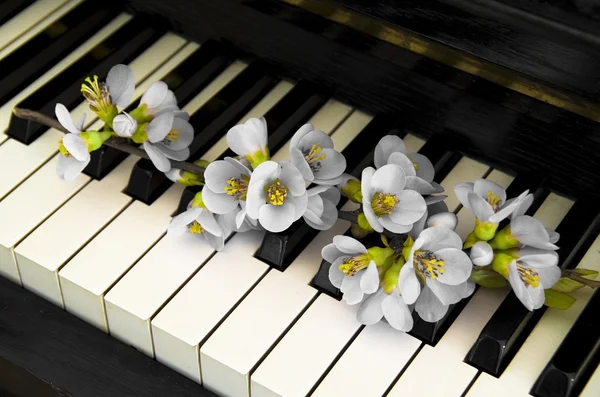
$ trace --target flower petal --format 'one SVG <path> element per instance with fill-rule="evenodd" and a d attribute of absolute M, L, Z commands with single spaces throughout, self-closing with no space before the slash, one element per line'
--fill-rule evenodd
<path fill-rule="evenodd" d="M 208 243 L 214 250 L 219 251 L 223 249 L 224 245 L 224 235 L 216 236 L 206 232 L 202 234 Z"/>
<path fill-rule="evenodd" d="M 276 206 L 267 204 L 268 205 L 262 205 L 259 210 L 259 216 L 258 218 L 262 226 L 267 230 L 271 232 L 280 232 L 290 227 L 294 220 L 295 211 L 293 206 L 285 205 Z"/>
<path fill-rule="evenodd" d="M 328 200 L 324 199 L 323 201 L 324 205 L 324 209 L 321 218 L 322 225 L 308 225 L 318 230 L 327 230 L 331 228 L 336 222 L 338 217 L 338 212 L 336 206 Z"/>
<path fill-rule="evenodd" d="M 448 310 L 448 306 L 444 305 L 431 290 L 428 286 L 425 286 L 416 303 L 415 308 L 420 317 L 424 320 L 428 322 L 436 322 L 442 319 L 446 314 Z"/>
<path fill-rule="evenodd" d="M 376 168 L 380 168 L 386 164 L 389 157 L 392 153 L 397 152 L 406 153 L 406 148 L 404 143 L 401 138 L 395 135 L 387 135 L 380 139 L 380 140 L 376 146 L 374 154 L 374 164 Z"/>
<path fill-rule="evenodd" d="M 324 149 L 332 149 L 334 146 L 333 142 L 330 136 L 324 132 L 319 130 L 312 130 L 307 132 L 303 137 L 299 139 L 297 146 L 302 152 L 307 151 L 312 149 L 312 145 L 315 145 Z"/>
<path fill-rule="evenodd" d="M 88 145 L 86 141 L 78 134 L 69 133 L 64 135 L 62 141 L 64 146 L 67 150 L 73 157 L 79 161 L 84 161 L 89 158 Z"/>
<path fill-rule="evenodd" d="M 490 204 L 484 199 L 478 195 L 472 192 L 469 192 L 468 197 L 469 205 L 472 212 L 476 217 L 485 222 L 487 222 L 490 217 L 494 215 L 494 212 Z"/>
<path fill-rule="evenodd" d="M 386 295 L 381 287 L 377 292 L 368 296 L 361 304 L 357 312 L 357 319 L 359 323 L 366 325 L 371 325 L 375 324 L 381 320 L 383 316 L 382 301 L 388 297 L 387 293 Z"/>
<path fill-rule="evenodd" d="M 118 136 L 123 137 L 130 137 L 134 134 L 137 129 L 138 125 L 136 120 L 131 117 L 128 113 L 124 112 L 116 116 L 113 120 L 113 129 Z"/>
<path fill-rule="evenodd" d="M 413 320 L 412 315 L 407 305 L 396 291 L 395 291 L 388 295 L 387 295 L 381 304 L 383 314 L 388 323 L 395 329 L 406 332 L 411 330 L 413 326 Z"/>
<path fill-rule="evenodd" d="M 323 149 L 322 153 L 326 157 L 320 161 L 321 165 L 319 169 L 314 172 L 315 177 L 321 179 L 332 179 L 340 177 L 346 169 L 346 160 L 344 155 L 333 149 Z"/>
<path fill-rule="evenodd" d="M 244 175 L 251 176 L 252 172 L 248 167 L 238 160 L 234 158 L 230 157 L 225 157 L 224 160 L 225 161 L 233 165 L 239 171 L 240 175 Z"/>
<path fill-rule="evenodd" d="M 213 215 L 208 211 L 203 209 L 200 213 L 197 218 L 198 223 L 205 229 L 205 233 L 207 232 L 215 236 L 220 236 L 225 235 Z"/>
<path fill-rule="evenodd" d="M 300 150 L 294 147 L 290 147 L 290 160 L 295 167 L 299 170 L 303 178 L 307 182 L 312 182 L 314 179 L 314 175 L 312 170 L 306 160 L 304 156 L 300 151 Z"/>
<path fill-rule="evenodd" d="M 532 248 L 528 247 L 527 248 L 523 248 L 518 251 L 519 261 L 524 263 L 528 266 L 538 269 L 538 268 L 551 267 L 557 266 L 559 258 L 557 253 L 554 251 Z"/>
<path fill-rule="evenodd" d="M 489 192 L 501 199 L 500 204 L 502 206 L 506 201 L 506 190 L 502 187 L 496 183 L 485 179 L 478 179 L 474 184 L 473 188 L 473 192 L 477 195 L 485 199 L 487 199 Z"/>
<path fill-rule="evenodd" d="M 468 255 L 460 249 L 454 248 L 446 248 L 435 251 L 435 255 L 444 261 L 444 273 L 440 274 L 438 280 L 442 283 L 450 285 L 457 285 L 467 280 L 471 274 L 473 265 Z"/>
<path fill-rule="evenodd" d="M 288 188 L 290 193 L 294 196 L 298 196 L 302 195 L 306 193 L 306 187 L 304 179 L 300 171 L 291 162 L 287 161 L 283 161 L 279 163 L 281 170 L 279 177 L 283 184 Z"/>
<path fill-rule="evenodd" d="M 61 180 L 69 182 L 75 180 L 80 174 L 89 162 L 89 158 L 85 161 L 80 161 L 73 157 L 66 157 L 61 155 L 59 156 L 56 170 L 57 175 Z"/>
<path fill-rule="evenodd" d="M 55 106 L 55 114 L 57 118 L 61 125 L 71 133 L 76 135 L 81 132 L 76 128 L 69 112 L 63 104 L 57 103 Z"/>
<path fill-rule="evenodd" d="M 427 208 L 425 201 L 419 193 L 411 190 L 404 190 L 395 195 L 399 201 L 396 205 L 393 211 L 389 216 L 395 223 L 406 225 L 411 225 L 419 220 L 423 215 Z"/>
<path fill-rule="evenodd" d="M 387 164 L 392 164 L 397 165 L 402 168 L 407 177 L 410 176 L 416 176 L 416 171 L 413 163 L 404 153 L 400 152 L 395 152 L 390 154 L 387 160 Z"/>
<path fill-rule="evenodd" d="M 363 292 L 367 294 L 371 294 L 377 291 L 379 287 L 379 273 L 375 263 L 372 259 L 368 266 L 365 270 L 361 272 L 360 282 L 360 286 Z"/>
<path fill-rule="evenodd" d="M 330 263 L 332 263 L 340 257 L 343 256 L 347 256 L 342 251 L 338 249 L 336 245 L 333 243 L 331 243 L 327 245 L 321 250 L 321 255 L 323 259 Z"/>
<path fill-rule="evenodd" d="M 204 175 L 206 186 L 215 193 L 220 193 L 225 194 L 225 189 L 228 185 L 228 180 L 231 178 L 240 178 L 241 176 L 238 169 L 232 164 L 223 160 L 219 160 L 211 163 L 207 166 Z"/>
<path fill-rule="evenodd" d="M 155 143 L 163 140 L 171 130 L 173 124 L 174 118 L 174 113 L 164 113 L 154 118 L 149 124 L 146 128 L 147 135 L 149 142 Z"/>
<path fill-rule="evenodd" d="M 237 154 L 243 156 L 253 153 L 266 147 L 268 135 L 266 121 L 262 118 L 251 118 L 241 125 L 236 125 L 229 130 L 226 137 L 229 148 Z"/>
<path fill-rule="evenodd" d="M 542 288 L 546 289 L 551 288 L 556 284 L 561 277 L 561 269 L 557 266 L 552 266 L 550 267 L 536 268 L 540 281 Z"/>
<path fill-rule="evenodd" d="M 373 175 L 371 181 L 371 186 L 373 190 L 384 193 L 395 194 L 402 192 L 406 183 L 406 176 L 403 170 L 399 166 L 392 164 L 381 166 Z"/>
<path fill-rule="evenodd" d="M 435 169 L 431 161 L 425 156 L 419 153 L 412 153 L 407 156 L 412 162 L 417 164 L 418 169 L 416 169 L 416 176 L 421 178 L 430 184 L 432 182 L 435 175 Z"/>
<path fill-rule="evenodd" d="M 436 251 L 446 248 L 453 248 L 462 249 L 462 241 L 459 235 L 455 232 L 449 229 L 437 227 L 424 229 L 415 243 L 416 246 L 418 240 L 423 249 L 435 252 Z"/>
<path fill-rule="evenodd" d="M 185 148 L 181 150 L 172 150 L 162 144 L 162 143 L 159 142 L 153 145 L 160 150 L 162 154 L 163 154 L 168 158 L 175 160 L 180 161 L 186 160 L 189 156 L 190 152 L 189 148 Z"/>
<path fill-rule="evenodd" d="M 361 243 L 357 240 L 351 237 L 342 235 L 337 235 L 333 237 L 333 243 L 341 252 L 352 255 L 361 254 L 365 254 L 368 252 L 366 247 Z"/>
<path fill-rule="evenodd" d="M 157 169 L 162 172 L 168 172 L 171 168 L 171 164 L 167 157 L 157 148 L 149 142 L 144 142 L 143 147 L 152 162 Z"/>
<path fill-rule="evenodd" d="M 198 217 L 202 212 L 202 208 L 193 207 L 189 209 L 174 217 L 171 221 L 167 230 L 167 234 L 178 236 L 183 234 L 188 231 L 187 225 L 191 223 L 198 218 Z"/>
<path fill-rule="evenodd" d="M 473 212 L 470 206 L 468 199 L 468 194 L 473 192 L 474 187 L 474 183 L 470 182 L 465 182 L 467 183 L 462 183 L 455 185 L 454 190 L 457 198 L 464 207 L 470 211 Z"/>
<path fill-rule="evenodd" d="M 414 225 L 403 225 L 395 222 L 388 216 L 384 216 L 377 219 L 378 223 L 386 229 L 394 233 L 407 233 L 411 231 Z"/>
<path fill-rule="evenodd" d="M 253 184 L 258 182 L 262 182 L 264 187 L 265 181 L 271 181 L 277 178 L 280 174 L 281 170 L 281 166 L 277 162 L 271 161 L 265 161 L 258 166 L 253 172 L 251 178 L 249 182 L 249 186 L 253 185 Z"/>
<path fill-rule="evenodd" d="M 470 253 L 470 257 L 474 265 L 479 266 L 488 266 L 493 261 L 494 253 L 492 248 L 487 242 L 481 241 L 477 241 L 471 248 Z"/>
<path fill-rule="evenodd" d="M 293 148 L 298 148 L 298 144 L 300 141 L 306 134 L 314 129 L 313 125 L 310 123 L 306 123 L 297 130 L 292 137 L 290 143 L 290 153 Z"/>
<path fill-rule="evenodd" d="M 398 285 L 403 299 L 406 304 L 411 304 L 415 303 L 421 292 L 421 285 L 416 275 L 414 267 L 410 264 L 405 264 L 402 268 L 399 275 Z"/>
<path fill-rule="evenodd" d="M 308 197 L 305 191 L 304 195 L 298 196 L 291 196 L 291 195 L 286 198 L 285 206 L 290 206 L 294 209 L 294 213 L 293 220 L 294 221 L 298 220 L 306 211 L 308 203 Z"/>
<path fill-rule="evenodd" d="M 459 285 L 449 285 L 439 281 L 430 278 L 426 278 L 426 283 L 427 285 L 440 301 L 445 306 L 456 303 L 462 299 L 463 292 L 464 288 Z"/>
<path fill-rule="evenodd" d="M 340 289 L 343 293 L 343 300 L 349 305 L 354 305 L 360 303 L 364 296 L 364 294 L 360 287 L 360 278 L 356 276 L 346 276 L 343 281 Z"/>
<path fill-rule="evenodd" d="M 144 93 L 141 98 L 140 103 L 146 105 L 150 109 L 156 108 L 163 102 L 169 91 L 168 87 L 166 83 L 162 81 L 157 81 L 152 83 Z"/>
<path fill-rule="evenodd" d="M 250 218 L 255 219 L 259 219 L 259 211 L 262 205 L 266 205 L 266 194 L 264 190 L 265 185 L 266 181 L 263 180 L 249 185 L 247 194 L 246 207 L 247 214 Z"/>
<path fill-rule="evenodd" d="M 407 176 L 406 181 L 405 190 L 412 190 L 417 192 L 423 195 L 430 195 L 436 193 L 436 189 L 430 184 L 423 179 L 416 176 Z"/>
<path fill-rule="evenodd" d="M 179 131 L 178 138 L 175 140 L 171 140 L 167 138 L 162 141 L 163 144 L 170 149 L 177 151 L 189 147 L 194 138 L 194 129 L 190 123 L 180 118 L 174 117 L 173 122 L 171 127 L 171 131 Z"/>
<path fill-rule="evenodd" d="M 127 65 L 119 64 L 112 67 L 108 73 L 106 81 L 106 85 L 110 94 L 111 102 L 122 108 L 127 107 L 132 98 L 135 88 L 135 78 L 132 70 Z"/>
<path fill-rule="evenodd" d="M 329 279 L 333 286 L 340 289 L 343 281 L 346 276 L 340 269 L 339 271 L 339 266 L 348 256 L 343 256 L 337 258 L 333 261 L 329 263 L 331 263 L 328 274 L 329 274 Z"/>
<path fill-rule="evenodd" d="M 202 199 L 204 204 L 208 210 L 216 214 L 225 214 L 234 210 L 238 205 L 238 201 L 234 197 L 227 194 L 219 194 L 214 192 L 209 188 L 207 187 L 202 190 Z"/>
<path fill-rule="evenodd" d="M 526 286 L 522 281 L 518 273 L 515 260 L 509 264 L 508 268 L 509 274 L 508 280 L 511 286 L 514 293 L 528 310 L 533 311 L 537 303 L 534 298 L 540 293 L 533 290 L 536 290 L 530 286 Z M 540 285 L 537 289 L 542 291 L 542 296 L 544 298 L 543 289 Z"/>
<path fill-rule="evenodd" d="M 455 230 L 458 223 L 458 219 L 457 215 L 452 212 L 439 212 L 434 215 L 430 216 L 427 220 L 427 227 L 444 227 L 451 230 Z"/>
<path fill-rule="evenodd" d="M 554 250 L 558 250 L 557 246 L 549 242 L 550 237 L 544 226 L 539 220 L 527 215 L 523 215 L 512 220 L 510 226 L 512 234 L 518 238 L 520 244 L 527 245 L 536 248 Z"/>

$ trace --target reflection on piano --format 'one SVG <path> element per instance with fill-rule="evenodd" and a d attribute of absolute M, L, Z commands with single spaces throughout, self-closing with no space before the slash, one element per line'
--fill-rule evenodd
<path fill-rule="evenodd" d="M 506 187 L 511 197 L 528 188 L 536 193 L 530 214 L 561 234 L 559 255 L 564 268 L 600 269 L 599 209 L 600 91 L 598 10 L 589 1 L 437 0 L 431 2 L 276 0 L 190 1 L 128 0 L 123 6 L 87 0 L 5 0 L 0 5 L 0 275 L 0 393 L 12 396 L 414 396 L 598 396 L 600 392 L 600 333 L 597 319 L 600 293 L 585 288 L 576 292 L 577 302 L 567 312 L 548 308 L 529 313 L 508 290 L 477 290 L 469 300 L 456 305 L 436 324 L 417 321 L 410 334 L 402 334 L 383 323 L 366 327 L 356 323 L 355 308 L 339 303 L 339 292 L 328 282 L 326 269 L 321 268 L 321 247 L 349 227 L 344 220 L 321 234 L 300 224 L 284 234 L 246 233 L 232 236 L 218 254 L 205 244 L 187 248 L 172 259 L 173 242 L 163 238 L 170 219 L 188 204 L 196 190 L 173 184 L 147 162 L 107 148 L 95 152 L 83 175 L 69 185 L 55 177 L 59 131 L 10 117 L 15 105 L 52 114 L 55 102 L 66 104 L 75 120 L 86 110 L 78 89 L 84 77 L 97 73 L 102 81 L 112 64 L 129 64 L 137 79 L 133 102 L 156 80 L 165 80 L 191 118 L 196 134 L 190 159 L 214 160 L 227 155 L 226 131 L 249 118 L 265 116 L 270 131 L 269 145 L 276 160 L 287 159 L 289 138 L 307 120 L 329 134 L 348 161 L 347 172 L 355 174 L 372 162 L 375 143 L 385 134 L 402 136 L 409 150 L 426 154 L 435 164 L 437 181 L 449 192 L 448 207 L 459 215 L 459 233 L 464 240 L 475 221 L 451 193 L 454 184 L 483 177 Z M 100 127 L 102 122 L 88 118 L 87 126 Z"/>

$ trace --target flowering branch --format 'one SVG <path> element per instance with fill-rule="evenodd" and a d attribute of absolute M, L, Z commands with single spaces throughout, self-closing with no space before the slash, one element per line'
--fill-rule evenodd
<path fill-rule="evenodd" d="M 591 280 L 580 276 L 571 270 L 563 270 L 562 272 L 562 276 L 569 278 L 580 283 L 588 286 L 592 288 L 599 288 L 600 286 L 600 281 L 595 280 Z"/>
<path fill-rule="evenodd" d="M 36 111 L 15 107 L 12 113 L 19 118 L 34 121 L 55 129 L 64 133 L 69 133 L 69 131 L 65 128 L 55 119 Z M 123 152 L 127 153 L 146 159 L 150 160 L 150 158 L 144 150 L 136 146 L 129 144 L 124 138 L 112 137 L 103 143 L 107 146 Z M 194 164 L 183 161 L 170 160 L 171 167 L 195 173 L 201 176 L 204 174 L 205 168 Z"/>

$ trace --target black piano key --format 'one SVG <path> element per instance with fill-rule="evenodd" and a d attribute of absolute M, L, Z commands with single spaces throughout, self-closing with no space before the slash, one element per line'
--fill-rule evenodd
<path fill-rule="evenodd" d="M 173 90 L 180 106 L 184 106 L 188 102 L 201 90 L 212 81 L 216 75 L 232 62 L 233 58 L 224 47 L 213 41 L 209 41 L 203 45 L 178 66 L 161 79 Z M 96 179 L 101 179 L 111 171 L 126 158 L 128 154 L 103 145 L 99 150 L 92 152 L 90 162 L 84 170 L 85 174 Z M 142 158 L 133 168 L 132 174 L 139 175 L 139 168 L 144 170 L 153 169 L 143 162 L 152 163 Z M 129 113 L 138 106 L 140 102 L 136 101 L 124 110 Z M 149 172 L 146 186 L 158 185 L 150 182 L 156 172 Z"/>
<path fill-rule="evenodd" d="M 268 145 L 272 154 L 274 153 L 285 144 L 302 124 L 304 124 L 328 98 L 324 95 L 320 93 L 309 83 L 301 81 L 264 115 L 268 129 Z M 187 187 L 182 195 L 176 214 L 184 211 L 189 203 L 193 198 L 198 189 Z M 208 149 L 211 145 L 223 136 L 234 124 L 244 114 L 240 114 L 238 118 L 229 123 L 226 128 L 220 130 L 218 135 L 215 133 L 215 139 L 208 144 L 203 145 L 203 151 Z M 237 156 L 228 148 L 219 158 L 223 158 L 229 156 Z"/>
<path fill-rule="evenodd" d="M 192 161 L 203 153 L 221 138 L 225 130 L 230 127 L 251 108 L 274 83 L 274 79 L 266 74 L 264 65 L 257 63 L 248 67 L 191 116 L 189 122 L 193 126 L 195 137 L 190 147 L 190 155 L 188 161 Z M 164 174 L 157 170 L 150 161 L 140 160 L 133 169 L 126 192 L 133 197 L 145 203 L 150 204 L 162 194 L 172 183 Z"/>
<path fill-rule="evenodd" d="M 285 231 L 277 233 L 266 232 L 260 247 L 254 256 L 279 270 L 285 270 L 293 261 L 300 252 L 306 247 L 319 231 L 306 224 L 303 219 L 299 219 Z M 360 139 L 361 136 L 366 137 L 373 142 L 383 136 L 395 132 L 396 135 L 404 136 L 402 131 L 393 128 L 390 124 L 391 118 L 382 116 L 373 119 L 347 147 L 341 152 L 346 156 L 347 166 L 346 171 L 348 172 L 355 169 L 366 160 L 372 163 L 373 150 L 365 157 L 365 138 Z M 344 203 L 341 201 L 338 208 Z"/>
<path fill-rule="evenodd" d="M 23 90 L 57 63 L 67 56 L 115 17 L 118 13 L 114 10 L 100 7 L 96 3 L 87 1 L 81 4 L 53 23 L 15 51 L 0 61 L 0 70 L 5 71 L 0 78 L 0 105 L 4 104 Z"/>
<path fill-rule="evenodd" d="M 133 60 L 164 34 L 164 32 L 149 27 L 147 19 L 135 18 L 106 39 L 61 73 L 30 96 L 19 103 L 17 107 L 35 110 L 47 115 L 53 115 L 56 103 L 61 103 L 71 110 L 84 99 L 80 91 L 81 85 L 85 78 L 97 74 L 100 80 L 105 80 L 109 70 L 116 64 L 127 64 Z M 48 127 L 33 121 L 12 117 L 7 134 L 13 138 L 25 144 L 31 143 L 45 131 Z"/>
<path fill-rule="evenodd" d="M 34 0 L 5 0 L 0 3 L 0 25 L 1 25 L 7 22 L 22 11 L 33 3 L 34 3 Z"/>
<path fill-rule="evenodd" d="M 595 291 L 588 303 L 543 371 L 532 388 L 531 393 L 537 397 L 572 397 L 579 394 L 600 362 L 600 334 L 597 317 L 600 310 L 600 291 Z"/>
<path fill-rule="evenodd" d="M 435 172 L 434 181 L 440 183 L 456 165 L 462 157 L 461 153 L 448 149 L 451 147 L 450 142 L 451 138 L 447 135 L 436 135 L 428 140 L 419 151 L 419 153 L 427 157 L 433 164 Z"/>
<path fill-rule="evenodd" d="M 483 329 L 477 340 L 467 355 L 465 362 L 494 376 L 500 376 L 505 369 L 546 310 L 545 306 L 531 312 L 527 310 L 513 292 L 510 292 Z M 600 231 L 600 222 L 594 220 L 597 214 L 597 206 L 590 201 L 578 200 L 567 214 L 556 230 L 560 235 L 558 255 L 563 268 L 570 269 L 576 267 L 579 262 Z"/>

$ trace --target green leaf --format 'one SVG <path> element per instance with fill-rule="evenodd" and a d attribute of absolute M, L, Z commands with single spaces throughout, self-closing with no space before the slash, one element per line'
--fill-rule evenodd
<path fill-rule="evenodd" d="M 493 270 L 489 268 L 481 268 L 479 269 L 475 268 L 472 272 L 471 279 L 477 284 L 483 287 L 490 288 L 499 288 L 507 286 L 508 284 L 507 280 L 501 275 Z"/>
<path fill-rule="evenodd" d="M 566 277 L 561 277 L 557 283 L 552 287 L 553 290 L 561 292 L 572 292 L 581 288 L 585 286 L 584 284 L 578 281 L 570 279 L 567 275 Z M 573 273 L 581 277 L 586 279 L 593 280 L 598 276 L 599 272 L 595 270 L 583 269 L 575 269 L 568 272 Z"/>
<path fill-rule="evenodd" d="M 599 273 L 599 272 L 595 270 L 585 269 L 581 268 L 578 268 L 571 270 L 571 272 L 576 274 L 581 277 L 591 280 L 595 280 Z"/>
<path fill-rule="evenodd" d="M 565 293 L 553 290 L 554 289 L 547 289 L 544 291 L 545 295 L 545 305 L 549 307 L 558 309 L 565 310 L 571 307 L 576 300 L 577 299 Z"/>

